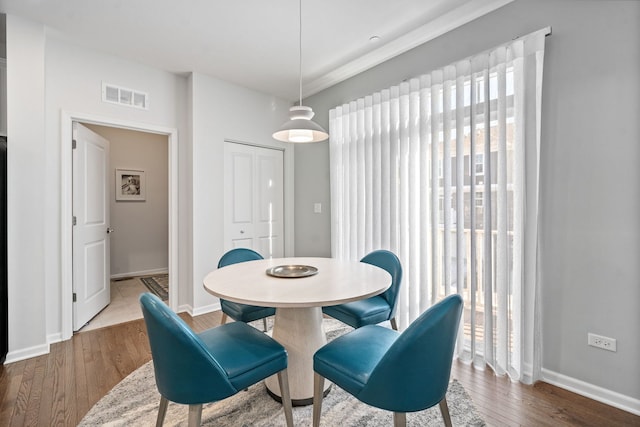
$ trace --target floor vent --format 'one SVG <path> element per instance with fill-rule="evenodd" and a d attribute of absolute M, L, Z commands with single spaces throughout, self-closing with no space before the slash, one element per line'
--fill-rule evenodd
<path fill-rule="evenodd" d="M 102 87 L 102 98 L 103 102 L 111 103 L 146 110 L 148 109 L 148 94 L 135 90 L 117 86 L 103 82 Z"/>

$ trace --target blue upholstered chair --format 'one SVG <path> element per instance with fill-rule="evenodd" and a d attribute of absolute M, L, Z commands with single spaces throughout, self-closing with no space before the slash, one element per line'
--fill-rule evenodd
<path fill-rule="evenodd" d="M 389 272 L 392 278 L 392 283 L 389 289 L 379 295 L 366 299 L 333 306 L 329 306 L 323 307 L 323 313 L 351 326 L 357 328 L 367 325 L 380 323 L 389 320 L 393 329 L 398 330 L 397 323 L 395 317 L 397 302 L 400 286 L 402 279 L 402 266 L 397 256 L 392 252 L 385 250 L 376 250 L 363 257 L 360 261 L 380 267 Z"/>
<path fill-rule="evenodd" d="M 338 338 L 319 349 L 313 357 L 314 378 L 313 426 L 319 426 L 325 378 L 368 405 L 394 412 L 394 426 L 406 426 L 406 413 L 420 411 L 439 404 L 446 425 L 450 427 L 451 423 L 445 396 L 448 386 L 453 355 L 463 304 L 461 297 L 456 293 L 447 297 L 427 310 L 402 333 L 377 325 L 364 326 Z"/>
<path fill-rule="evenodd" d="M 220 299 L 222 313 L 221 324 L 225 324 L 228 317 L 245 323 L 257 320 L 262 319 L 264 331 L 267 330 L 266 318 L 275 314 L 275 308 L 256 306 L 238 303 Z M 260 260 L 264 258 L 258 253 L 247 248 L 235 248 L 225 253 L 220 259 L 218 263 L 218 268 L 237 263 L 255 260 Z"/>
<path fill-rule="evenodd" d="M 145 293 L 139 297 L 146 325 L 152 354 L 156 383 L 161 399 L 156 426 L 162 426 L 169 401 L 189 405 L 189 426 L 200 426 L 202 404 L 221 400 L 231 396 L 272 375 L 277 374 L 282 394 L 282 399 L 287 426 L 292 427 L 292 411 L 287 374 L 287 353 L 284 347 L 265 334 L 242 322 L 235 322 L 210 329 L 198 334 L 194 333 L 166 304 L 153 294 Z"/>

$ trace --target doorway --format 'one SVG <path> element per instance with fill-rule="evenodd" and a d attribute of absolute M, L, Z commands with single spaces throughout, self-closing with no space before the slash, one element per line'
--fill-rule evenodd
<path fill-rule="evenodd" d="M 107 176 L 109 195 L 106 204 L 110 212 L 110 258 L 109 273 L 111 299 L 109 305 L 82 327 L 81 332 L 141 318 L 138 296 L 143 292 L 153 290 L 166 301 L 168 296 L 166 289 L 168 269 L 168 139 L 166 135 L 92 124 L 82 125 L 110 142 L 110 166 Z M 122 193 L 122 181 L 135 179 L 136 194 L 131 195 Z M 164 287 L 146 287 L 150 281 Z M 134 187 L 129 183 L 127 190 Z"/>
<path fill-rule="evenodd" d="M 86 124 L 136 131 L 146 133 L 163 135 L 168 141 L 167 163 L 168 171 L 168 250 L 168 266 L 169 282 L 176 285 L 169 287 L 169 306 L 177 312 L 179 291 L 178 280 L 179 275 L 178 266 L 178 205 L 177 201 L 178 181 L 178 146 L 177 129 L 101 117 L 87 114 L 73 114 L 66 112 L 62 112 L 61 145 L 61 176 L 62 180 L 61 221 L 62 238 L 61 243 L 62 287 L 61 310 L 62 340 L 69 339 L 73 333 L 73 271 L 72 238 L 73 234 L 72 223 L 69 219 L 73 217 L 72 200 L 72 138 L 72 125 L 74 121 Z"/>

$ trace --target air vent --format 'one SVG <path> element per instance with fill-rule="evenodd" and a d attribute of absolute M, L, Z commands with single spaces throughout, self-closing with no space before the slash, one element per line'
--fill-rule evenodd
<path fill-rule="evenodd" d="M 140 109 L 148 109 L 148 94 L 138 91 L 102 82 L 102 98 L 103 102 L 112 103 Z"/>

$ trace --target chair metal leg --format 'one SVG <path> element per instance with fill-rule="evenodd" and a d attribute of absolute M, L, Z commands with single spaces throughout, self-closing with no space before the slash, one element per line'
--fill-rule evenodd
<path fill-rule="evenodd" d="M 394 421 L 394 427 L 406 427 L 406 413 L 402 412 L 394 412 L 394 417 L 393 415 Z"/>
<path fill-rule="evenodd" d="M 321 410 L 323 397 L 324 393 L 324 377 L 323 377 L 317 373 L 314 373 L 314 385 L 313 408 L 313 427 L 319 427 L 320 423 Z"/>
<path fill-rule="evenodd" d="M 292 402 L 290 396 L 289 384 L 288 377 L 287 368 L 277 373 L 279 385 L 281 393 L 281 398 L 283 406 L 286 422 L 287 427 L 293 427 L 292 406 Z"/>
<path fill-rule="evenodd" d="M 228 318 L 227 314 L 223 312 L 222 315 L 221 319 L 220 324 L 221 325 L 225 324 L 227 322 L 227 318 Z"/>
<path fill-rule="evenodd" d="M 446 401 L 446 397 L 445 396 L 439 403 L 440 408 L 444 422 L 446 427 L 451 427 L 452 425 L 447 403 Z"/>
<path fill-rule="evenodd" d="M 202 404 L 196 404 L 194 405 L 189 405 L 188 427 L 200 427 L 201 423 L 202 408 Z"/>
<path fill-rule="evenodd" d="M 395 317 L 390 319 L 391 326 L 393 330 L 398 331 L 398 327 L 396 318 Z"/>
<path fill-rule="evenodd" d="M 267 332 L 267 322 L 266 318 L 261 319 L 263 320 L 263 331 L 266 332 Z"/>
<path fill-rule="evenodd" d="M 158 413 L 156 425 L 156 427 L 162 427 L 165 417 L 168 404 L 168 401 L 165 397 L 161 396 Z"/>

